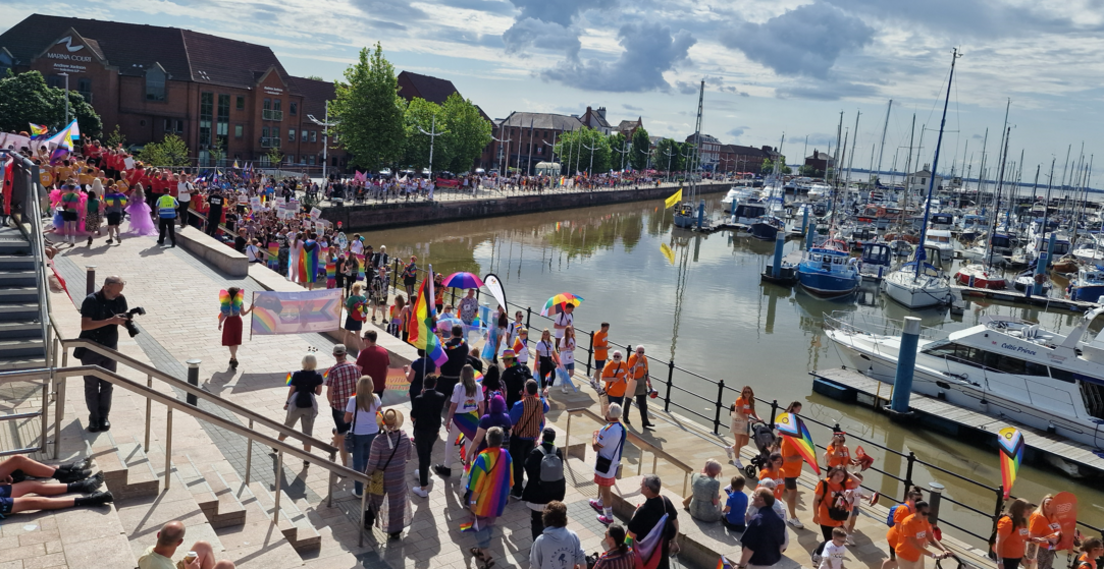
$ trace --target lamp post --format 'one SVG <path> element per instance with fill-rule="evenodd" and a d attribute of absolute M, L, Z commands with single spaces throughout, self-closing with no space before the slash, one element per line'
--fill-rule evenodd
<path fill-rule="evenodd" d="M 597 144 L 593 147 L 587 146 L 585 143 L 581 146 L 591 151 L 590 164 L 588 168 L 588 182 L 592 176 L 593 161 L 594 155 L 594 151 L 596 148 Z"/>
<path fill-rule="evenodd" d="M 64 72 L 58 74 L 59 76 L 64 77 L 65 87 L 65 119 L 63 123 L 66 127 L 69 123 L 70 108 L 69 103 L 69 74 Z"/>
<path fill-rule="evenodd" d="M 431 131 L 427 132 L 419 126 L 418 128 L 421 133 L 430 136 L 431 140 L 431 144 L 429 158 L 429 169 L 430 171 L 429 176 L 430 184 L 433 184 L 432 172 L 433 170 L 433 159 L 435 139 L 436 137 L 441 135 L 442 133 L 437 132 L 435 128 L 435 115 L 432 116 L 431 123 Z"/>
<path fill-rule="evenodd" d="M 492 136 L 492 140 L 493 140 L 499 143 L 500 165 L 500 169 L 499 176 L 504 178 L 506 175 L 503 165 L 503 162 L 508 151 L 508 147 L 504 152 L 502 145 L 510 143 L 510 139 L 499 139 Z"/>
<path fill-rule="evenodd" d="M 667 183 L 670 183 L 671 161 L 675 153 L 670 151 L 674 150 L 673 149 L 673 145 L 670 145 L 664 154 L 668 156 L 667 181 Z"/>
<path fill-rule="evenodd" d="M 317 120 L 313 115 L 308 114 L 307 118 L 316 124 L 323 127 L 323 152 L 322 171 L 323 185 L 325 185 L 327 178 L 328 156 L 328 129 L 336 125 L 336 123 L 329 122 L 328 117 L 328 99 L 325 103 L 325 111 L 324 120 L 322 121 Z"/>
<path fill-rule="evenodd" d="M 625 168 L 625 159 L 627 154 L 631 151 L 628 147 L 628 141 L 623 142 L 623 149 L 610 148 L 614 151 L 619 152 L 622 156 L 621 171 L 623 172 Z"/>

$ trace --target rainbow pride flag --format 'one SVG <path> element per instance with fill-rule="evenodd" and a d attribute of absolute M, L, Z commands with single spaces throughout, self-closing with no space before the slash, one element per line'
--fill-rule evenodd
<path fill-rule="evenodd" d="M 318 257 L 318 247 L 316 241 L 307 239 L 304 243 L 302 250 L 299 257 L 299 283 L 314 283 L 317 278 L 319 258 Z"/>
<path fill-rule="evenodd" d="M 285 379 L 285 386 L 290 386 L 292 380 L 293 374 L 292 372 L 288 372 Z M 330 369 L 326 369 L 322 374 L 324 380 L 328 378 L 329 370 Z"/>
<path fill-rule="evenodd" d="M 472 513 L 477 516 L 486 517 L 496 517 L 501 516 L 508 501 L 508 496 L 513 483 L 513 470 L 511 466 L 511 458 L 508 452 L 504 452 L 499 448 L 488 448 L 477 456 L 471 468 L 468 486 L 468 490 L 472 490 L 472 496 L 479 496 L 475 503 L 471 505 Z"/>
<path fill-rule="evenodd" d="M 817 475 L 821 474 L 817 462 L 815 446 L 807 428 L 798 416 L 790 413 L 783 413 L 776 418 L 775 426 L 779 431 L 795 448 L 802 457 L 812 468 Z"/>
<path fill-rule="evenodd" d="M 40 125 L 33 123 L 29 123 L 30 131 L 32 137 L 35 137 L 45 135 L 48 133 L 48 128 L 44 125 Z"/>
<path fill-rule="evenodd" d="M 326 284 L 327 288 L 336 288 L 336 263 L 332 260 L 326 263 L 325 266 L 326 275 L 327 279 Z"/>
<path fill-rule="evenodd" d="M 357 281 L 365 281 L 365 255 L 353 253 L 354 257 L 355 256 L 358 262 L 358 270 Z"/>
<path fill-rule="evenodd" d="M 1014 427 L 1009 426 L 998 431 L 998 440 L 1000 448 L 1000 460 L 1002 480 L 1002 487 L 1005 500 L 1009 499 L 1011 491 L 1016 479 L 1018 471 L 1022 461 L 1025 444 L 1023 434 Z"/>
<path fill-rule="evenodd" d="M 275 242 L 269 242 L 267 248 L 268 255 L 267 256 L 267 266 L 273 270 L 278 270 L 279 264 L 279 244 Z"/>
<path fill-rule="evenodd" d="M 460 532 L 463 533 L 470 532 L 478 530 L 474 521 L 469 521 L 467 522 L 462 522 L 460 525 Z"/>
<path fill-rule="evenodd" d="M 470 439 L 474 438 L 477 430 L 480 419 L 477 410 L 472 412 L 460 414 L 461 413 L 454 414 L 453 418 L 454 422 L 463 435 Z"/>
<path fill-rule="evenodd" d="M 448 359 L 438 337 L 433 332 L 433 326 L 435 318 L 434 289 L 432 266 L 430 266 L 426 277 L 420 285 L 417 298 L 412 303 L 412 315 L 407 321 L 408 342 L 416 348 L 424 350 L 428 357 L 440 368 Z"/>

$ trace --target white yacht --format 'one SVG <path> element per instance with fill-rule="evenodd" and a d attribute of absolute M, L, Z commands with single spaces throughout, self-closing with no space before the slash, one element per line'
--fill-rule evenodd
<path fill-rule="evenodd" d="M 954 405 L 1021 423 L 1099 449 L 1104 449 L 1104 331 L 1086 342 L 1082 340 L 1092 321 L 1104 311 L 1102 306 L 1090 312 L 1065 336 L 1041 329 L 1037 324 L 1004 318 L 985 318 L 980 325 L 937 337 L 922 334 L 916 358 L 913 392 L 942 399 Z M 900 344 L 900 334 L 883 335 L 862 330 L 833 316 L 826 316 L 826 335 L 840 347 L 857 371 L 882 382 L 894 383 Z"/>
<path fill-rule="evenodd" d="M 926 232 L 925 247 L 933 247 L 938 250 L 940 258 L 944 263 L 950 263 L 954 255 L 954 241 L 950 230 L 945 230 L 930 229 Z"/>
<path fill-rule="evenodd" d="M 760 189 L 746 186 L 733 186 L 721 201 L 723 209 L 725 213 L 732 213 L 737 204 L 742 201 L 757 201 L 761 199 L 762 193 Z"/>
<path fill-rule="evenodd" d="M 893 300 L 911 309 L 919 309 L 952 304 L 954 300 L 949 279 L 943 272 L 937 249 L 931 245 L 924 245 L 926 256 L 932 263 L 916 260 L 907 263 L 889 274 L 882 282 L 882 290 Z"/>
<path fill-rule="evenodd" d="M 813 201 L 831 196 L 832 187 L 825 182 L 817 181 L 811 184 L 807 193 L 807 198 L 811 201 Z"/>

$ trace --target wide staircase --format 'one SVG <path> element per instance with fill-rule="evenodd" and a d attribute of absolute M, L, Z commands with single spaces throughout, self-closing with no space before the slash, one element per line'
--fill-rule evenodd
<path fill-rule="evenodd" d="M 41 299 L 36 279 L 35 262 L 30 242 L 20 229 L 0 226 L 0 370 L 19 369 L 42 367 L 46 360 L 46 346 L 40 314 Z"/>

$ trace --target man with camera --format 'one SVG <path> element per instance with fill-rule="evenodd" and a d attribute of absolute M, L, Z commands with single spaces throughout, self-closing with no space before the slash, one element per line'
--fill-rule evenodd
<path fill-rule="evenodd" d="M 127 302 L 122 293 L 125 283 L 119 276 L 108 276 L 100 290 L 86 297 L 81 306 L 81 332 L 78 338 L 88 340 L 114 350 L 118 347 L 118 326 L 122 325 L 137 332 L 127 313 Z M 110 429 L 108 418 L 111 406 L 113 384 L 93 376 L 85 376 L 85 399 L 89 414 L 88 431 L 93 432 L 106 431 Z M 113 372 L 117 369 L 117 361 L 93 351 L 81 347 L 74 350 L 74 356 L 79 358 L 83 365 L 96 365 Z"/>

